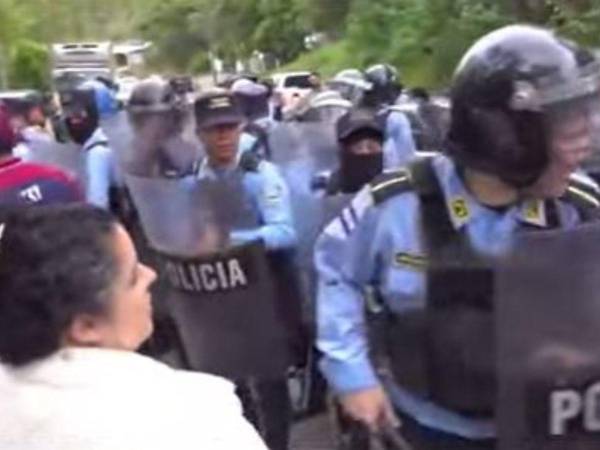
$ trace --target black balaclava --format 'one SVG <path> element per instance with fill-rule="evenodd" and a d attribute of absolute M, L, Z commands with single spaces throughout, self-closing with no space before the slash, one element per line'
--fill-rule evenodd
<path fill-rule="evenodd" d="M 99 116 L 95 101 L 94 91 L 81 89 L 68 92 L 63 95 L 61 99 L 64 111 L 66 127 L 73 141 L 81 145 L 85 143 L 99 126 Z"/>
<path fill-rule="evenodd" d="M 373 138 L 381 142 L 381 136 L 373 131 L 367 130 L 360 130 L 347 137 L 344 141 L 340 142 L 340 190 L 344 193 L 354 193 L 360 190 L 366 184 L 383 171 L 383 151 L 375 154 L 355 154 L 349 151 L 349 145 L 364 138 Z"/>

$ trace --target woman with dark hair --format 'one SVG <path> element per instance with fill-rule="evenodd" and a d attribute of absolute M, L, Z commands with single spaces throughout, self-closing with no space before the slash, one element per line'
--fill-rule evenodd
<path fill-rule="evenodd" d="M 4 450 L 71 450 L 265 449 L 257 434 L 243 418 L 231 383 L 210 375 L 178 371 L 133 352 L 152 332 L 150 287 L 157 276 L 152 270 L 138 262 L 136 252 L 126 231 L 109 213 L 91 206 L 74 205 L 32 208 L 0 214 L 0 428 L 0 448 Z"/>

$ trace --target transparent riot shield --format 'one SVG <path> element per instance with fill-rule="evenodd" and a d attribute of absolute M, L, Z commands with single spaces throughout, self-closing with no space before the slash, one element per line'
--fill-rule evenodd
<path fill-rule="evenodd" d="M 334 124 L 341 115 L 345 114 L 348 110 L 352 108 L 352 103 L 342 97 L 338 92 L 327 90 L 313 95 L 308 99 L 304 108 L 301 112 L 298 112 L 296 116 L 298 120 L 312 122 L 322 122 Z"/>
<path fill-rule="evenodd" d="M 312 265 L 312 252 L 314 243 L 325 221 L 323 193 L 310 188 L 314 176 L 321 172 L 334 170 L 337 165 L 337 144 L 334 131 L 334 125 L 329 123 L 297 123 L 281 123 L 273 129 L 270 135 L 272 154 L 272 160 L 280 169 L 290 188 L 293 212 L 298 235 L 300 240 L 298 248 L 299 262 L 303 269 L 310 269 Z"/>
<path fill-rule="evenodd" d="M 295 226 L 298 238 L 295 258 L 301 287 L 304 293 L 302 309 L 305 321 L 311 328 L 314 321 L 314 294 L 316 289 L 313 256 L 314 245 L 318 236 L 331 214 L 327 213 L 327 205 L 324 191 L 314 189 L 312 185 L 315 175 L 324 172 L 331 172 L 337 165 L 337 144 L 334 132 L 334 124 L 323 122 L 285 122 L 277 124 L 269 133 L 272 162 L 278 166 L 289 187 Z"/>
<path fill-rule="evenodd" d="M 194 130 L 195 125 L 191 112 L 186 110 L 184 114 L 177 115 L 177 120 L 168 114 L 162 115 L 155 115 L 149 114 L 135 122 L 123 111 L 109 118 L 102 119 L 102 127 L 117 158 L 122 173 L 131 173 L 142 176 L 180 176 L 189 174 L 193 171 L 194 165 L 201 157 L 203 152 Z"/>
<path fill-rule="evenodd" d="M 600 438 L 600 287 L 600 227 L 593 225 L 574 230 L 530 234 L 518 241 L 514 255 L 502 263 L 496 280 L 497 342 L 499 382 L 498 424 L 499 446 L 500 450 L 574 450 L 598 448 Z"/>
<path fill-rule="evenodd" d="M 74 143 L 63 143 L 52 141 L 33 141 L 27 144 L 27 150 L 21 155 L 24 160 L 58 167 L 74 176 L 85 186 L 87 181 L 86 170 L 85 155 L 81 150 L 81 146 Z"/>
<path fill-rule="evenodd" d="M 109 142 L 109 145 L 117 155 L 125 153 L 133 138 L 134 133 L 125 111 L 121 111 L 116 114 L 101 119 L 100 125 L 107 137 Z"/>
<path fill-rule="evenodd" d="M 160 256 L 162 273 L 169 285 L 166 300 L 177 324 L 187 359 L 191 369 L 214 373 L 234 379 L 252 376 L 271 376 L 283 374 L 287 364 L 287 351 L 283 327 L 277 313 L 276 302 L 286 300 L 276 298 L 273 279 L 264 247 L 258 242 L 239 244 L 231 240 L 231 232 L 256 226 L 256 219 L 246 207 L 247 202 L 238 177 L 222 182 L 209 180 L 200 181 L 193 177 L 175 179 L 149 178 L 127 175 L 126 180 L 148 239 Z"/>

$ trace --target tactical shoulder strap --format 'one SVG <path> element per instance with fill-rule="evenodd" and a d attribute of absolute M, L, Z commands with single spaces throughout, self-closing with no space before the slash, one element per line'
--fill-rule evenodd
<path fill-rule="evenodd" d="M 375 178 L 370 184 L 370 190 L 375 204 L 379 204 L 397 195 L 410 191 L 414 188 L 410 172 L 406 169 L 399 169 L 397 170 L 385 172 Z"/>
<path fill-rule="evenodd" d="M 419 197 L 421 208 L 421 217 L 425 240 L 426 249 L 428 253 L 437 249 L 444 247 L 448 242 L 456 237 L 457 233 L 453 225 L 447 208 L 444 194 L 434 170 L 431 158 L 420 158 L 411 163 L 410 170 L 415 190 Z"/>
<path fill-rule="evenodd" d="M 576 176 L 571 176 L 566 192 L 561 199 L 574 206 L 575 207 L 580 216 L 582 221 L 586 222 L 599 217 L 600 213 L 600 191 L 596 185 L 593 182 L 582 179 Z"/>
<path fill-rule="evenodd" d="M 264 150 L 264 155 L 268 158 L 270 158 L 271 154 L 268 136 L 267 131 L 261 126 L 252 122 L 246 125 L 245 130 L 247 132 L 256 138 L 249 151 L 258 155 L 258 151 L 262 146 Z"/>
<path fill-rule="evenodd" d="M 86 148 L 85 149 L 86 152 L 91 150 L 94 148 L 101 146 L 107 147 L 108 145 L 108 141 L 104 140 L 102 140 L 100 141 L 94 142 L 93 144 Z"/>
<path fill-rule="evenodd" d="M 453 226 L 447 209 L 443 192 L 433 168 L 431 158 L 417 158 L 406 168 L 384 173 L 371 182 L 371 193 L 375 204 L 379 204 L 397 195 L 412 191 L 416 193 L 419 197 L 422 213 L 422 222 L 426 238 L 428 250 L 441 246 L 457 235 Z"/>

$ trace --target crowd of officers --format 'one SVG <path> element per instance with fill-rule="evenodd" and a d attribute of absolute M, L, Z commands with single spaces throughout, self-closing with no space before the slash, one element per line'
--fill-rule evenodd
<path fill-rule="evenodd" d="M 324 226 L 314 246 L 316 323 L 289 340 L 297 353 L 291 365 L 301 365 L 316 358 L 335 401 L 339 425 L 348 448 L 367 448 L 373 434 L 413 449 L 494 449 L 497 440 L 493 404 L 496 391 L 493 351 L 473 361 L 466 357 L 475 342 L 493 344 L 493 331 L 482 329 L 494 309 L 473 303 L 472 298 L 490 305 L 490 288 L 468 261 L 498 257 L 508 251 L 515 235 L 521 232 L 573 227 L 596 218 L 600 203 L 600 189 L 580 168 L 595 148 L 600 114 L 600 65 L 589 52 L 545 29 L 512 25 L 479 39 L 460 61 L 451 86 L 451 116 L 438 153 L 422 157 L 407 115 L 393 107 L 402 90 L 396 70 L 382 63 L 361 72 L 349 70 L 333 78 L 344 98 L 354 105 L 335 122 L 335 134 L 339 145 L 337 169 L 307 182 L 324 196 L 350 196 L 335 218 Z M 84 200 L 106 210 L 112 208 L 133 230 L 135 203 L 127 193 L 123 172 L 146 178 L 220 180 L 240 171 L 256 227 L 233 231 L 225 238 L 233 246 L 261 241 L 267 253 L 293 250 L 299 240 L 291 205 L 295 186 L 290 186 L 277 165 L 270 161 L 273 153 L 285 154 L 286 149 L 273 149 L 269 136 L 279 114 L 277 101 L 271 101 L 269 86 L 248 78 L 199 95 L 193 103 L 194 135 L 204 152 L 183 152 L 189 97 L 181 94 L 173 83 L 155 78 L 140 82 L 126 107 L 134 135 L 132 150 L 120 162 L 101 126 L 95 90 L 76 89 L 61 98 L 67 133 L 86 156 L 84 183 L 56 168 L 28 161 L 28 140 L 39 139 L 29 131 L 17 133 L 5 106 L 0 111 L 0 201 L 4 204 L 38 204 Z M 291 410 L 287 371 L 277 376 L 235 380 L 246 414 L 272 450 L 288 449 Z M 376 348 L 369 329 L 386 326 L 385 341 Z M 380 368 L 373 351 L 384 352 L 390 367 Z M 32 112 L 29 127 L 44 135 Z M 324 90 L 315 74 L 313 98 Z M 385 322 L 372 321 L 375 310 L 386 316 Z M 427 93 L 417 90 L 417 98 L 427 103 Z M 476 308 L 476 320 L 464 321 Z"/>

